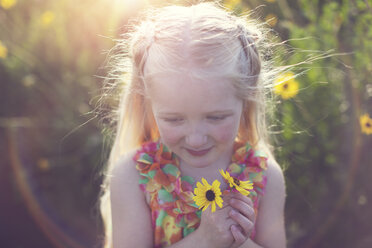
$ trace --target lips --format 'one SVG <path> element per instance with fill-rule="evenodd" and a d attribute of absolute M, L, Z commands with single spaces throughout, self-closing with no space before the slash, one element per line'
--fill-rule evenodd
<path fill-rule="evenodd" d="M 197 150 L 187 149 L 186 147 L 186 149 L 188 152 L 189 153 L 193 156 L 203 156 L 208 153 L 211 149 L 211 148 L 201 150 Z"/>

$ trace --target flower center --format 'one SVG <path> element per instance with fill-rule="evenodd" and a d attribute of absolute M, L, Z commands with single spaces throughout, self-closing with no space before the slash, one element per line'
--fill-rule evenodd
<path fill-rule="evenodd" d="M 284 83 L 283 86 L 284 89 L 287 89 L 288 87 L 288 83 Z"/>
<path fill-rule="evenodd" d="M 206 193 L 206 197 L 208 201 L 214 201 L 215 197 L 215 194 L 213 190 L 208 190 Z"/>
<path fill-rule="evenodd" d="M 367 122 L 366 125 L 367 128 L 370 128 L 371 127 L 371 123 Z"/>
<path fill-rule="evenodd" d="M 234 178 L 233 179 L 235 184 L 238 186 L 240 185 L 240 181 L 238 179 Z"/>

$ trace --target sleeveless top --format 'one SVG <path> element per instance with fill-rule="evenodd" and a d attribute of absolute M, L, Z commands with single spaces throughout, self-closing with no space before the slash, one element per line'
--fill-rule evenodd
<path fill-rule="evenodd" d="M 165 145 L 158 141 L 144 143 L 133 158 L 136 163 L 136 168 L 140 174 L 139 185 L 141 189 L 149 197 L 154 235 L 154 247 L 159 248 L 168 246 L 177 242 L 198 228 L 201 217 L 201 210 L 199 210 L 193 199 L 193 193 L 196 182 L 192 177 L 180 175 L 179 161 L 175 154 L 170 151 Z M 259 198 L 263 195 L 267 180 L 265 172 L 267 168 L 267 160 L 266 155 L 262 152 L 253 150 L 249 144 L 234 143 L 234 153 L 232 157 L 231 162 L 227 169 L 231 176 L 243 181 L 250 180 L 253 184 L 253 190 L 251 190 L 249 196 L 253 202 L 255 212 L 257 217 Z M 251 238 L 255 236 L 255 230 L 252 231 Z"/>

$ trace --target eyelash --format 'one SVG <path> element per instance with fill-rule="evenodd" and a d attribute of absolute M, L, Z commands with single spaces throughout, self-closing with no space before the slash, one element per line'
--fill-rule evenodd
<path fill-rule="evenodd" d="M 225 116 L 208 116 L 207 119 L 213 121 L 220 121 L 225 119 L 227 117 Z M 164 121 L 172 123 L 181 122 L 183 121 L 183 118 L 165 118 Z"/>
<path fill-rule="evenodd" d="M 214 121 L 218 121 L 223 120 L 227 117 L 225 116 L 208 116 L 207 119 Z"/>
<path fill-rule="evenodd" d="M 184 119 L 180 118 L 167 118 L 165 119 L 164 120 L 164 121 L 169 122 L 180 122 Z"/>

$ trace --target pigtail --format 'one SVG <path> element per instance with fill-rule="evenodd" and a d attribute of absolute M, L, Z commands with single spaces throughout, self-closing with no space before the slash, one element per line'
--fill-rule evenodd
<path fill-rule="evenodd" d="M 113 168 L 122 155 L 136 148 L 142 143 L 148 140 L 156 139 L 158 134 L 154 125 L 154 121 L 152 115 L 146 100 L 144 80 L 144 69 L 148 54 L 148 50 L 152 43 L 153 37 L 150 32 L 153 27 L 150 23 L 144 23 L 138 29 L 134 31 L 132 36 L 128 35 L 129 39 L 124 40 L 117 44 L 119 50 L 128 50 L 129 52 L 119 61 L 113 67 L 113 71 L 117 70 L 120 71 L 119 67 L 129 63 L 131 65 L 124 73 L 130 81 L 122 82 L 122 86 L 118 111 L 116 114 L 117 126 L 114 140 L 107 165 L 104 175 L 104 181 L 101 187 L 100 208 L 104 229 L 104 248 L 112 248 L 112 222 L 109 185 Z M 131 39 L 131 44 L 129 47 L 125 44 Z"/>
<path fill-rule="evenodd" d="M 257 81 L 261 71 L 261 62 L 259 53 L 256 47 L 255 42 L 258 38 L 257 34 L 250 33 L 243 24 L 239 23 L 237 25 L 238 34 L 238 38 L 241 43 L 242 47 L 243 50 L 247 60 L 247 64 L 246 65 L 248 69 L 247 73 L 251 78 L 252 84 L 255 85 L 257 84 Z"/>
<path fill-rule="evenodd" d="M 239 68 L 240 76 L 235 85 L 243 101 L 243 111 L 241 117 L 240 125 L 238 133 L 238 140 L 245 142 L 249 142 L 253 147 L 257 147 L 260 141 L 264 135 L 261 130 L 263 130 L 260 116 L 257 114 L 261 111 L 258 109 L 263 103 L 263 90 L 260 79 L 261 73 L 261 59 L 260 52 L 257 48 L 257 43 L 259 40 L 260 33 L 257 31 L 250 30 L 250 26 L 253 26 L 234 18 L 236 25 L 236 37 L 241 45 L 239 58 L 237 62 L 237 67 Z"/>
<path fill-rule="evenodd" d="M 241 74 L 237 78 L 235 86 L 239 95 L 243 99 L 244 105 L 241 119 L 241 123 L 238 134 L 238 139 L 244 142 L 248 141 L 254 148 L 271 151 L 267 126 L 268 116 L 270 116 L 270 109 L 267 107 L 272 104 L 271 93 L 272 85 L 274 80 L 283 70 L 283 68 L 275 66 L 273 55 L 278 46 L 281 47 L 281 43 L 275 41 L 279 40 L 273 30 L 264 23 L 261 23 L 250 16 L 255 13 L 252 12 L 238 17 L 233 17 L 236 27 L 236 37 L 240 42 L 242 51 L 237 63 Z"/>

